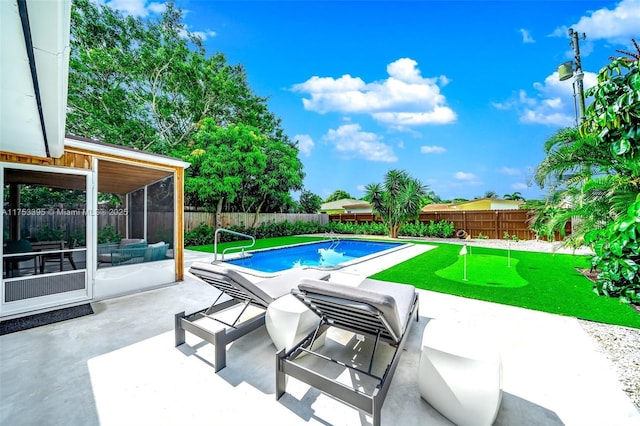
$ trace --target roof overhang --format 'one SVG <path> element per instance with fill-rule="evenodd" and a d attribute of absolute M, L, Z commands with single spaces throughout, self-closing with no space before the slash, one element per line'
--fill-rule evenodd
<path fill-rule="evenodd" d="M 70 28 L 71 0 L 1 0 L 0 5 L 0 40 L 2 44 L 2 58 L 0 68 L 0 151 L 40 157 L 57 158 L 63 156 L 68 85 L 68 70 L 70 47 Z"/>
<path fill-rule="evenodd" d="M 65 142 L 66 149 L 90 153 L 98 157 L 98 191 L 107 193 L 124 194 L 128 193 L 172 175 L 176 169 L 187 169 L 190 164 L 179 159 L 92 140 L 67 135 Z"/>

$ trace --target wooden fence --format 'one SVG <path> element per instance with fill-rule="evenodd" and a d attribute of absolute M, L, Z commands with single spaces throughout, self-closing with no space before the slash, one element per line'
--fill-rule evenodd
<path fill-rule="evenodd" d="M 277 213 L 260 213 L 255 223 L 256 227 L 264 223 L 278 223 L 287 221 L 293 223 L 297 221 L 306 222 L 317 222 L 326 225 L 329 221 L 328 215 L 324 214 L 299 214 Z M 215 213 L 195 211 L 185 211 L 184 216 L 185 232 L 192 230 L 203 223 L 210 226 L 214 226 L 215 220 Z M 249 226 L 254 223 L 255 218 L 255 214 L 251 213 L 222 213 L 222 227 L 225 228 L 232 226 Z"/>
<path fill-rule="evenodd" d="M 522 240 L 536 239 L 536 234 L 530 229 L 528 224 L 533 212 L 529 210 L 493 210 L 489 211 L 437 211 L 420 213 L 418 220 L 424 223 L 445 221 L 452 222 L 456 230 L 465 230 L 472 238 L 476 238 L 480 235 L 493 239 L 502 239 L 505 232 Z M 371 213 L 329 214 L 329 221 L 336 222 L 368 223 L 381 220 Z M 565 229 L 566 235 L 570 235 L 571 229 L 570 222 Z M 559 233 L 554 236 L 557 241 L 563 238 Z"/>
<path fill-rule="evenodd" d="M 41 214 L 25 215 L 20 218 L 21 235 L 36 237 L 40 231 L 47 229 L 51 231 L 58 230 L 65 232 L 81 232 L 86 226 L 86 221 L 89 219 L 85 210 L 62 210 L 58 211 L 45 211 Z M 256 222 L 256 226 L 266 223 L 293 222 L 300 221 L 327 224 L 329 220 L 327 214 L 297 214 L 261 213 Z M 215 220 L 215 214 L 210 212 L 196 211 L 184 211 L 184 225 L 186 233 L 203 223 L 213 227 Z M 172 234 L 174 216 L 173 212 L 148 212 L 148 230 L 169 230 L 169 234 Z M 111 214 L 101 210 L 97 215 L 99 230 L 108 225 L 112 226 L 115 232 L 125 236 L 127 216 Z M 235 225 L 242 226 L 249 226 L 254 222 L 255 214 L 247 213 L 222 213 L 222 226 L 227 227 Z M 157 238 L 166 239 L 168 235 L 156 235 Z M 5 227 L 10 222 L 5 217 Z"/>
<path fill-rule="evenodd" d="M 438 211 L 421 213 L 418 220 L 425 223 L 444 221 L 452 222 L 456 230 L 464 230 L 474 238 L 481 235 L 494 239 L 502 239 L 505 232 L 522 240 L 536 239 L 535 233 L 529 229 L 528 222 L 532 214 L 530 210 L 495 210 L 493 211 Z M 60 229 L 66 231 L 83 229 L 87 219 L 83 211 L 67 211 L 60 214 L 35 215 L 22 217 L 20 225 L 24 235 L 34 234 L 46 226 L 51 230 Z M 323 214 L 299 214 L 261 213 L 256 222 L 256 226 L 266 223 L 293 222 L 299 221 L 310 222 L 318 222 L 324 225 L 330 222 L 342 222 L 363 223 L 381 221 L 373 213 Z M 172 212 L 150 212 L 148 228 L 172 234 L 174 216 Z M 185 211 L 184 216 L 185 232 L 191 231 L 202 223 L 214 226 L 215 213 L 196 211 Z M 253 223 L 255 215 L 250 213 L 222 213 L 222 227 L 236 226 L 248 226 Z M 101 229 L 108 224 L 114 227 L 116 232 L 124 235 L 126 216 L 104 214 L 98 216 L 98 228 Z M 566 236 L 571 233 L 571 224 L 569 222 L 565 229 Z M 157 235 L 155 239 L 168 239 L 171 235 Z M 559 240 L 563 238 L 560 234 L 556 234 L 554 239 Z"/>

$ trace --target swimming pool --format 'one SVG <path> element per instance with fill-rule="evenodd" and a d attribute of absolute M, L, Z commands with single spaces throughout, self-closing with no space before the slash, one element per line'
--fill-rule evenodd
<path fill-rule="evenodd" d="M 224 261 L 230 264 L 263 272 L 276 272 L 301 266 L 334 267 L 356 261 L 360 261 L 383 254 L 389 250 L 393 250 L 405 245 L 404 243 L 384 242 L 357 240 L 337 240 L 335 241 L 325 241 L 250 252 L 250 256 Z"/>

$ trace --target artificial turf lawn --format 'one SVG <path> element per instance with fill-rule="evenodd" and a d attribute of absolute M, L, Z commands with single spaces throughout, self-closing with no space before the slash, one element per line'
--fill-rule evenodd
<path fill-rule="evenodd" d="M 591 257 L 565 254 L 540 253 L 511 250 L 511 269 L 507 265 L 507 250 L 473 247 L 467 257 L 467 282 L 463 280 L 463 257 L 459 254 L 461 246 L 457 245 L 428 243 L 438 247 L 376 274 L 371 278 L 410 284 L 418 288 L 531 309 L 605 323 L 640 328 L 640 313 L 617 299 L 596 295 L 593 291 L 593 283 L 583 276 L 576 268 L 589 268 Z M 525 284 L 520 286 L 506 284 L 512 277 Z"/>
<path fill-rule="evenodd" d="M 465 257 L 460 255 L 457 261 L 448 267 L 436 271 L 436 275 L 444 279 L 458 281 L 462 278 L 465 284 L 487 286 L 494 286 L 502 288 L 508 288 L 521 287 L 529 284 L 526 280 L 520 276 L 516 268 L 520 260 L 512 257 L 510 260 L 505 256 L 500 256 L 474 253 L 473 255 L 469 254 Z"/>
<path fill-rule="evenodd" d="M 589 268 L 591 257 L 565 254 L 540 253 L 511 250 L 511 268 L 508 267 L 507 250 L 471 247 L 467 256 L 467 281 L 464 281 L 464 256 L 460 256 L 461 245 L 438 243 L 426 243 L 437 247 L 422 254 L 376 274 L 371 278 L 410 284 L 422 289 L 531 309 L 605 323 L 640 328 L 640 314 L 629 305 L 622 303 L 617 299 L 596 295 L 593 291 L 593 283 L 583 276 L 576 268 Z M 256 244 L 251 250 L 325 240 L 321 237 L 304 237 L 295 236 L 255 240 Z M 219 254 L 224 248 L 247 244 L 243 241 L 218 244 Z M 194 250 L 213 253 L 213 245 L 189 247 Z"/>

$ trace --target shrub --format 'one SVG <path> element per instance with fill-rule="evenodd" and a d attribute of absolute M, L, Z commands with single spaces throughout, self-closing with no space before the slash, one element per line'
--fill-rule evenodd
<path fill-rule="evenodd" d="M 118 242 L 122 239 L 121 235 L 116 232 L 114 227 L 110 225 L 107 225 L 98 231 L 98 243 L 100 244 L 114 242 Z"/>
<path fill-rule="evenodd" d="M 213 244 L 214 228 L 202 222 L 197 227 L 190 231 L 187 231 L 184 238 L 185 242 L 185 246 L 196 246 L 209 244 Z"/>
<path fill-rule="evenodd" d="M 625 303 L 640 303 L 640 194 L 634 203 L 629 206 L 626 213 L 610 224 L 604 230 L 595 230 L 586 234 L 585 241 L 593 244 L 595 255 L 592 261 L 592 266 L 599 271 L 594 289 L 597 294 L 618 297 Z"/>
<path fill-rule="evenodd" d="M 307 234 L 317 234 L 331 232 L 339 234 L 357 235 L 388 235 L 388 230 L 384 224 L 380 222 L 361 223 L 345 222 L 333 222 L 323 225 L 318 222 L 307 222 L 297 221 L 295 222 L 274 222 L 264 223 L 254 228 L 241 225 L 234 225 L 227 228 L 232 231 L 251 236 L 258 239 Z M 451 237 L 454 232 L 453 223 L 444 221 L 435 223 L 432 221 L 427 225 L 416 220 L 414 223 L 408 223 L 403 226 L 400 234 L 406 236 L 421 237 L 425 236 L 447 238 Z M 213 244 L 214 228 L 202 223 L 197 227 L 185 233 L 185 246 Z M 220 233 L 220 242 L 227 242 L 240 240 L 244 238 L 228 233 Z"/>
<path fill-rule="evenodd" d="M 428 224 L 420 222 L 417 220 L 412 223 L 405 223 L 400 230 L 399 234 L 404 236 L 417 237 L 426 237 L 449 238 L 454 235 L 455 228 L 452 222 L 444 221 L 437 222 L 431 221 Z"/>

